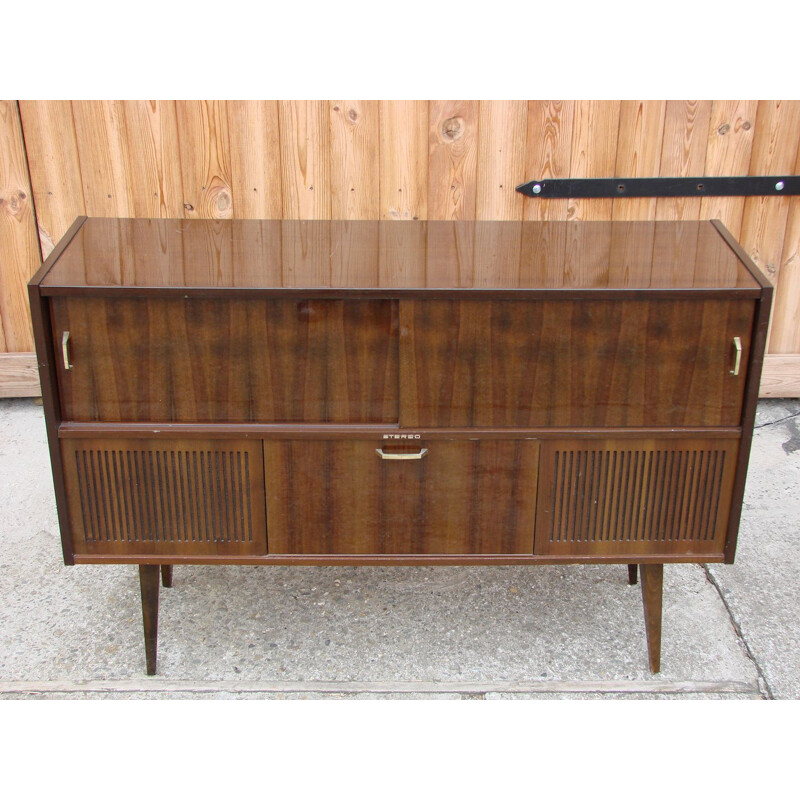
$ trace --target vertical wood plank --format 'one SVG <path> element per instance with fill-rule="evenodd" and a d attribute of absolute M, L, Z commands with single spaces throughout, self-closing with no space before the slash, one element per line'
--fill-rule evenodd
<path fill-rule="evenodd" d="M 279 109 L 283 210 L 283 219 L 331 219 L 330 169 L 330 104 L 326 101 L 279 101 Z"/>
<path fill-rule="evenodd" d="M 750 174 L 757 175 L 791 174 L 794 169 L 800 142 L 800 101 L 759 101 L 750 164 Z M 779 270 L 788 213 L 791 206 L 797 204 L 797 198 L 787 197 L 745 197 L 741 233 L 741 242 L 755 262 L 777 286 L 779 282 Z"/>
<path fill-rule="evenodd" d="M 28 305 L 26 284 L 38 267 L 40 260 L 29 175 L 26 162 L 18 107 L 16 101 L 0 100 L 0 352 L 31 351 L 34 346 Z"/>
<path fill-rule="evenodd" d="M 330 113 L 330 165 L 331 219 L 360 220 L 377 219 L 380 206 L 379 179 L 380 163 L 380 148 L 379 144 L 380 128 L 379 105 L 377 101 L 340 100 L 331 102 Z"/>
<path fill-rule="evenodd" d="M 427 199 L 428 149 L 428 104 L 424 101 L 380 101 L 380 219 L 396 220 L 426 219 L 428 211 Z M 415 226 L 409 230 L 379 226 L 379 281 L 404 274 L 410 284 L 424 282 L 426 271 L 426 226 Z"/>
<path fill-rule="evenodd" d="M 226 219 L 233 217 L 233 200 L 231 187 L 230 154 L 230 141 L 225 104 L 219 101 L 178 101 L 176 105 L 184 206 L 184 215 L 189 218 Z"/>
<path fill-rule="evenodd" d="M 278 106 L 276 101 L 227 101 L 226 106 L 230 144 L 231 190 L 233 201 L 233 217 L 239 219 L 280 219 L 282 211 L 282 187 Z"/>
<path fill-rule="evenodd" d="M 621 177 L 653 177 L 659 175 L 663 137 L 666 105 L 665 101 L 635 101 L 627 100 L 620 103 L 619 129 L 616 158 L 615 175 Z M 614 198 L 612 209 L 612 220 L 645 220 L 654 218 L 656 207 L 656 198 Z"/>
<path fill-rule="evenodd" d="M 748 174 L 756 117 L 757 105 L 756 101 L 713 101 L 704 174 L 711 177 L 724 176 L 739 176 Z M 720 219 L 737 239 L 740 235 L 745 198 L 735 197 L 706 197 L 701 201 L 700 219 Z"/>
<path fill-rule="evenodd" d="M 666 102 L 663 142 L 660 163 L 660 176 L 665 177 L 695 177 L 704 175 L 712 105 L 711 101 L 692 101 L 672 100 Z M 655 211 L 656 219 L 663 220 L 694 220 L 700 218 L 702 198 L 688 198 L 658 198 Z"/>
<path fill-rule="evenodd" d="M 620 103 L 616 101 L 575 101 L 574 113 L 570 177 L 581 178 L 601 178 L 614 177 L 620 116 Z M 606 220 L 611 218 L 613 200 L 609 199 L 571 199 L 567 215 L 569 219 L 584 220 Z"/>
<path fill-rule="evenodd" d="M 526 159 L 524 180 L 562 179 L 569 177 L 572 152 L 574 101 L 529 101 L 528 106 Z M 566 220 L 570 201 L 559 199 L 543 201 L 536 199 L 523 199 L 523 219 L 528 220 Z"/>
<path fill-rule="evenodd" d="M 663 137 L 666 103 L 662 101 L 635 101 L 627 100 L 620 103 L 619 129 L 615 171 L 616 176 L 637 178 L 657 176 L 659 172 Z M 627 225 L 616 229 L 619 234 L 612 237 L 609 277 L 626 286 L 630 266 L 650 261 L 653 245 L 653 230 L 650 237 L 629 237 L 626 232 Z M 615 198 L 612 202 L 611 219 L 618 221 L 651 220 L 655 216 L 656 198 Z"/>
<path fill-rule="evenodd" d="M 478 185 L 476 208 L 476 220 L 522 220 L 523 197 L 515 189 L 524 173 L 527 123 L 527 103 L 523 101 L 481 101 L 480 108 L 477 179 Z"/>
<path fill-rule="evenodd" d="M 800 203 L 797 198 L 793 198 L 783 239 L 783 247 L 779 274 L 780 280 L 775 296 L 771 323 L 772 327 L 768 347 L 770 353 L 800 354 Z M 799 146 L 793 172 L 800 175 L 800 148 Z M 800 373 L 795 378 L 796 383 L 800 383 Z"/>
<path fill-rule="evenodd" d="M 477 101 L 430 101 L 429 106 L 429 120 L 428 205 L 428 219 L 439 220 L 466 220 L 475 218 L 476 209 L 479 105 Z"/>
<path fill-rule="evenodd" d="M 427 219 L 428 209 L 427 199 L 428 149 L 428 104 L 424 101 L 380 101 L 380 219 Z"/>
<path fill-rule="evenodd" d="M 505 220 L 522 222 L 524 197 L 515 190 L 525 167 L 527 120 L 527 103 L 523 101 L 481 101 L 480 105 L 477 180 L 476 220 Z M 475 225 L 475 286 L 490 285 L 496 276 L 505 275 L 510 284 L 515 278 L 520 256 L 522 225 L 500 231 L 496 226 Z"/>
<path fill-rule="evenodd" d="M 120 101 L 73 101 L 72 105 L 81 174 L 81 181 L 86 211 L 89 216 L 122 217 L 133 217 L 134 207 L 130 182 L 128 178 L 131 168 L 127 145 L 127 137 L 123 107 Z"/>
<path fill-rule="evenodd" d="M 79 160 L 71 102 L 60 101 L 20 101 L 20 113 L 27 149 L 31 183 L 36 209 L 42 253 L 45 258 L 77 217 L 85 213 Z"/>
<path fill-rule="evenodd" d="M 132 216 L 146 218 L 179 218 L 184 216 L 182 182 L 176 109 L 173 101 L 150 101 L 126 101 L 122 102 L 125 124 L 125 140 L 128 160 L 127 181 L 129 185 L 132 204 Z"/>

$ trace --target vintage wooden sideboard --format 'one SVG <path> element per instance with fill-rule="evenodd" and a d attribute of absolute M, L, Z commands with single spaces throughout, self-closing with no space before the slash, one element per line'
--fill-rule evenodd
<path fill-rule="evenodd" d="M 659 671 L 663 564 L 679 562 L 733 562 L 772 293 L 770 285 L 719 222 L 541 222 L 152 220 L 79 217 L 30 283 L 29 290 L 65 563 L 139 564 L 148 675 L 155 673 L 159 582 L 170 586 L 174 564 L 500 565 L 594 562 L 627 564 L 631 584 L 641 577 L 650 668 Z"/>

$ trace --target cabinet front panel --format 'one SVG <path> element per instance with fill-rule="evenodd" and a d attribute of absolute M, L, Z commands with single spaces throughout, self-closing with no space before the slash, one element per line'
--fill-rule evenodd
<path fill-rule="evenodd" d="M 60 360 L 58 370 L 64 420 L 134 422 L 276 422 L 397 423 L 398 414 L 398 346 L 396 301 L 213 299 L 118 299 L 53 297 L 53 328 Z M 63 353 L 62 338 L 68 330 L 67 354 Z M 67 371 L 63 362 L 67 356 L 73 367 Z"/>
<path fill-rule="evenodd" d="M 574 556 L 580 555 L 631 556 L 642 555 L 721 554 L 724 548 L 739 440 L 688 439 L 684 440 L 577 440 L 549 441 L 542 443 L 535 554 Z"/>
<path fill-rule="evenodd" d="M 162 556 L 213 555 L 226 556 L 266 554 L 266 538 L 262 442 L 86 439 L 68 439 L 61 442 L 68 508 L 74 553 L 93 555 L 139 555 Z"/>
<path fill-rule="evenodd" d="M 433 441 L 404 446 L 362 441 L 276 441 L 264 441 L 270 554 L 532 554 L 539 443 L 525 440 Z M 388 456 L 425 454 L 420 459 L 383 459 L 375 450 L 380 449 Z"/>
<path fill-rule="evenodd" d="M 624 427 L 736 426 L 740 423 L 754 307 L 749 300 L 632 300 L 621 302 L 608 300 L 488 301 L 401 301 L 401 425 L 408 427 L 488 426 L 493 427 Z M 736 359 L 734 336 L 742 343 L 739 375 L 732 374 Z"/>

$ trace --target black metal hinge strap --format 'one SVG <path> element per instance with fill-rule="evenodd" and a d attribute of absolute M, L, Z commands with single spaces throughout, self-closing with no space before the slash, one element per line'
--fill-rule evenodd
<path fill-rule="evenodd" d="M 533 198 L 570 198 L 661 197 L 722 196 L 775 196 L 800 194 L 800 176 L 777 176 L 728 177 L 692 177 L 574 179 L 550 179 L 528 182 L 516 187 L 516 191 Z"/>

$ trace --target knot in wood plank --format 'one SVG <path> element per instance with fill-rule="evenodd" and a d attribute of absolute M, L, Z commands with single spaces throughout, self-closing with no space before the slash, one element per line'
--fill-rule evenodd
<path fill-rule="evenodd" d="M 446 141 L 453 142 L 461 138 L 464 133 L 464 121 L 462 117 L 457 116 L 446 119 L 442 124 L 441 131 L 442 138 Z"/>
<path fill-rule="evenodd" d="M 0 209 L 9 216 L 17 217 L 21 217 L 27 208 L 27 193 L 20 189 L 11 189 L 9 190 L 0 190 Z"/>

